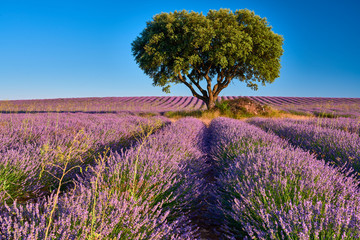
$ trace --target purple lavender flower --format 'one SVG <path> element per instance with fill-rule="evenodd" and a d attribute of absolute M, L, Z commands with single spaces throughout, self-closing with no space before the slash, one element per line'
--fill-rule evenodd
<path fill-rule="evenodd" d="M 319 159 L 323 159 L 327 161 L 335 164 L 340 167 L 344 165 L 348 168 L 351 168 L 358 172 L 360 171 L 360 138 L 358 134 L 348 132 L 335 128 L 333 129 L 313 124 L 308 124 L 304 122 L 295 123 L 290 120 L 263 119 L 257 118 L 256 119 L 252 119 L 248 122 L 267 130 L 272 131 L 281 137 L 286 138 L 292 144 L 303 148 L 304 149 L 316 154 Z"/>
<path fill-rule="evenodd" d="M 196 239 L 196 227 L 190 221 L 190 210 L 196 206 L 192 206 L 194 194 L 190 191 L 197 183 L 196 179 L 189 176 L 202 165 L 199 161 L 204 153 L 200 149 L 200 143 L 205 125 L 198 120 L 192 119 L 183 119 L 173 124 L 169 125 L 144 139 L 133 147 L 119 152 L 111 151 L 105 155 L 100 155 L 96 162 L 76 183 L 76 189 L 61 195 L 49 232 L 49 238 L 64 239 L 112 238 L 121 239 Z M 5 208 L 0 215 L 0 230 L 3 238 L 18 238 L 43 239 L 49 222 L 49 213 L 53 207 L 54 201 L 54 195 L 35 203 L 29 202 L 24 205 L 15 203 Z"/>
<path fill-rule="evenodd" d="M 217 163 L 219 173 L 216 180 L 218 204 L 214 207 L 223 213 L 224 218 L 223 227 L 223 232 L 231 238 L 278 239 L 324 239 L 340 238 L 355 239 L 360 237 L 360 214 L 360 195 L 358 187 L 359 182 L 343 169 L 331 167 L 323 161 L 316 160 L 312 155 L 297 148 L 293 148 L 285 141 L 273 135 L 240 121 L 223 118 L 219 118 L 212 121 L 210 128 L 212 132 L 212 154 Z"/>

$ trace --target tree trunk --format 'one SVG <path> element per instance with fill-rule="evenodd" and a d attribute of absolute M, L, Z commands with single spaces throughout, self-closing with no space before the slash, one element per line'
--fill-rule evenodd
<path fill-rule="evenodd" d="M 206 102 L 207 109 L 210 110 L 214 108 L 215 106 L 215 100 L 212 98 L 207 98 L 205 104 Z"/>

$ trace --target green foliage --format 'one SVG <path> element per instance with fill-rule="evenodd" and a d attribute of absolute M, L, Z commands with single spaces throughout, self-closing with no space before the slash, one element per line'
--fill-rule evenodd
<path fill-rule="evenodd" d="M 12 203 L 16 198 L 22 197 L 27 194 L 23 192 L 23 188 L 25 184 L 26 176 L 27 173 L 20 170 L 22 169 L 17 166 L 15 166 L 8 164 L 0 164 L 0 205 L 1 205 L 5 202 L 8 204 Z"/>
<path fill-rule="evenodd" d="M 216 108 L 218 108 L 219 109 L 221 113 L 226 114 L 230 112 L 230 108 L 227 101 L 220 101 L 219 103 L 219 101 L 215 103 Z"/>
<path fill-rule="evenodd" d="M 313 113 L 316 117 L 323 118 L 335 118 L 340 117 L 335 114 L 330 112 L 315 112 Z"/>
<path fill-rule="evenodd" d="M 232 118 L 239 119 L 254 117 L 281 117 L 285 113 L 275 109 L 269 106 L 259 104 L 247 98 L 240 98 L 234 100 L 216 101 L 214 109 L 207 110 L 185 111 L 179 111 L 175 112 L 171 111 L 165 113 L 165 117 L 173 118 L 177 119 L 178 118 L 190 116 L 192 117 L 201 118 L 212 119 L 220 116 Z"/>
<path fill-rule="evenodd" d="M 227 87 L 233 79 L 237 79 L 256 91 L 259 84 L 272 83 L 279 75 L 280 67 L 280 58 L 283 52 L 282 46 L 283 42 L 283 37 L 273 32 L 266 19 L 260 17 L 253 12 L 246 9 L 233 12 L 227 9 L 210 10 L 206 16 L 201 13 L 184 11 L 156 14 L 151 21 L 147 22 L 147 26 L 132 44 L 132 51 L 136 61 L 142 70 L 153 79 L 153 85 L 162 87 L 165 92 L 170 92 L 170 84 L 184 83 L 192 91 L 193 95 L 208 102 L 209 98 L 213 103 L 221 90 Z M 205 79 L 207 83 L 207 90 L 202 89 L 199 83 Z M 216 83 L 211 90 L 211 81 L 216 78 Z"/>
<path fill-rule="evenodd" d="M 313 116 L 313 114 L 306 112 L 299 111 L 293 110 L 288 110 L 286 111 L 282 111 L 285 113 L 287 112 L 294 115 L 301 116 L 309 116 L 309 117 Z"/>
<path fill-rule="evenodd" d="M 199 118 L 203 116 L 203 111 L 199 110 L 194 110 L 196 111 L 168 111 L 163 115 L 169 118 L 174 118 L 191 117 L 195 117 Z"/>

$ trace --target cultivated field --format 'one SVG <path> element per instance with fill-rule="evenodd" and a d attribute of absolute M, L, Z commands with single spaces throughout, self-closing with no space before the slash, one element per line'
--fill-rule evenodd
<path fill-rule="evenodd" d="M 0 101 L 0 112 L 6 113 L 49 112 L 74 112 L 97 113 L 117 113 L 121 112 L 138 113 L 145 112 L 158 113 L 162 113 L 170 111 L 187 111 L 202 110 L 206 108 L 205 104 L 200 100 L 194 97 L 107 97 L 105 98 L 77 98 L 37 100 L 22 100 Z M 248 98 L 262 104 L 271 106 L 277 109 L 300 115 L 311 115 L 329 117 L 335 117 L 339 116 L 348 117 L 360 117 L 360 98 L 322 98 L 300 97 L 266 97 L 252 96 Z M 218 99 L 218 101 L 236 99 L 240 97 L 236 96 L 223 96 Z"/>
<path fill-rule="evenodd" d="M 192 97 L 126 97 L 120 98 L 102 98 L 0 101 L 0 239 L 280 239 L 360 239 L 360 119 L 360 99 L 248 97 L 252 100 L 298 114 L 312 116 L 307 119 L 251 118 L 240 120 L 223 117 L 214 118 L 207 126 L 199 119 L 187 117 L 175 121 L 163 116 L 166 111 L 190 111 L 204 109 L 204 104 Z M 238 97 L 222 97 L 222 101 Z"/>

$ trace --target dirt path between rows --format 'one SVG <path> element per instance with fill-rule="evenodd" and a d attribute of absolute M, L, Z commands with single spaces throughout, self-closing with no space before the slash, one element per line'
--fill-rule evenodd
<path fill-rule="evenodd" d="M 216 187 L 216 173 L 217 175 L 216 163 L 214 159 L 213 160 L 210 153 L 211 143 L 211 133 L 209 126 L 212 120 L 211 118 L 196 118 L 203 122 L 206 126 L 206 131 L 203 138 L 201 149 L 203 156 L 198 160 L 204 164 L 203 168 L 196 174 L 198 178 L 202 180 L 202 183 L 200 189 L 201 194 L 197 197 L 196 201 L 199 207 L 195 212 L 190 212 L 191 220 L 199 229 L 199 236 L 201 240 L 220 240 L 225 239 L 223 231 L 220 229 L 223 223 L 221 214 L 217 210 Z M 176 122 L 180 118 L 169 118 L 171 122 Z M 244 121 L 248 119 L 245 118 L 240 120 Z M 300 117 L 297 119 L 304 119 L 306 118 Z M 198 191 L 199 189 L 194 190 Z"/>
<path fill-rule="evenodd" d="M 223 239 L 219 232 L 221 224 L 217 215 L 218 214 L 214 214 L 214 209 L 216 205 L 216 199 L 214 195 L 215 190 L 216 172 L 215 161 L 211 157 L 210 153 L 211 141 L 211 132 L 209 126 L 211 119 L 200 119 L 205 123 L 207 127 L 203 136 L 201 150 L 203 153 L 202 159 L 200 161 L 204 163 L 202 170 L 198 174 L 198 178 L 202 179 L 201 189 L 200 190 L 201 194 L 198 198 L 197 201 L 200 207 L 191 220 L 196 224 L 199 228 L 200 239 L 205 240 L 216 240 Z"/>
<path fill-rule="evenodd" d="M 206 126 L 207 127 L 209 127 L 210 123 L 211 123 L 212 119 L 208 118 L 196 118 L 202 121 Z M 168 118 L 171 122 L 175 122 L 181 118 Z"/>

